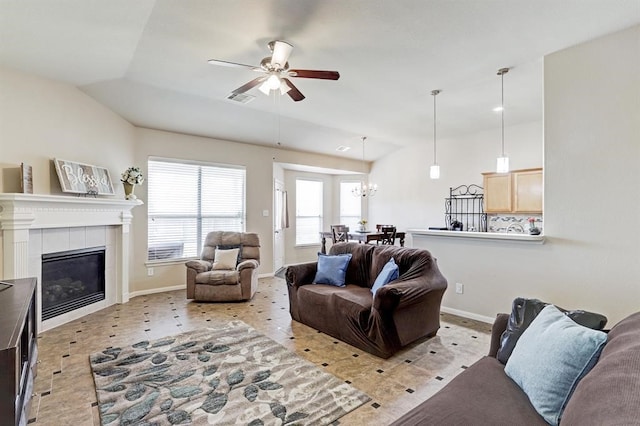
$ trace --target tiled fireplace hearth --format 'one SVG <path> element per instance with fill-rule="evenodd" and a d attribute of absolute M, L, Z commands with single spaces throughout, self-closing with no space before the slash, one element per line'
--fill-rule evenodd
<path fill-rule="evenodd" d="M 38 322 L 40 331 L 44 331 L 117 303 L 126 303 L 129 299 L 129 268 L 130 246 L 129 229 L 132 217 L 132 208 L 143 203 L 139 201 L 51 195 L 23 194 L 0 194 L 0 228 L 2 240 L 2 250 L 0 276 L 4 279 L 31 277 L 38 277 L 38 294 L 41 295 L 42 269 L 42 255 L 59 252 L 97 247 L 105 247 L 105 299 L 44 321 L 42 319 L 42 301 L 38 296 Z"/>

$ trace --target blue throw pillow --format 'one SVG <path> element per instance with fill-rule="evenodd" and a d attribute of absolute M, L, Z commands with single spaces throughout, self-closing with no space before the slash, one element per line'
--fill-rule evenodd
<path fill-rule="evenodd" d="M 390 282 L 398 279 L 399 275 L 399 269 L 392 256 L 385 265 L 377 277 L 371 289 L 371 291 L 375 297 L 375 295 L 378 289 Z"/>
<path fill-rule="evenodd" d="M 345 279 L 347 267 L 352 256 L 351 253 L 336 255 L 326 255 L 318 252 L 318 257 L 317 272 L 313 281 L 314 284 L 327 284 L 341 287 L 345 286 Z"/>
<path fill-rule="evenodd" d="M 553 305 L 547 305 L 537 316 L 519 338 L 505 366 L 505 372 L 523 390 L 538 413 L 550 424 L 557 425 L 564 409 L 577 384 L 594 366 L 607 339 L 606 333 L 590 329 L 574 322 Z"/>

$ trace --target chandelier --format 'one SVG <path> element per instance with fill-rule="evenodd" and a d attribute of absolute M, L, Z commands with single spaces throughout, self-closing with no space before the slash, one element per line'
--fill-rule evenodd
<path fill-rule="evenodd" d="M 368 197 L 374 196 L 377 191 L 377 184 L 373 184 L 370 182 L 367 184 L 365 180 L 363 179 L 358 186 L 354 187 L 352 191 L 352 194 L 357 197 Z M 365 157 L 365 144 L 366 136 L 362 136 L 362 164 L 363 174 L 366 174 Z"/>

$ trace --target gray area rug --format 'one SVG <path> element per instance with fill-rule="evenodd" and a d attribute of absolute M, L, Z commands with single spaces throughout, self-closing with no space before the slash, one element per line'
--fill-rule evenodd
<path fill-rule="evenodd" d="M 156 424 L 161 425 L 186 424 L 243 424 L 248 425 L 329 424 L 368 401 L 368 396 L 298 356 L 241 321 L 232 321 L 222 327 L 201 329 L 152 341 L 143 341 L 123 348 L 109 348 L 90 356 L 102 425 Z"/>

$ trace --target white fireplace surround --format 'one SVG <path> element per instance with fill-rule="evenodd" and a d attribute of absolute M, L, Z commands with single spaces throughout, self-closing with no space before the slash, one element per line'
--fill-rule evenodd
<path fill-rule="evenodd" d="M 131 209 L 143 203 L 138 200 L 127 200 L 49 195 L 0 193 L 0 230 L 2 234 L 2 279 L 37 277 L 39 295 L 41 282 L 41 254 L 98 246 L 106 246 L 105 273 L 105 300 L 92 304 L 71 312 L 52 318 L 43 322 L 41 318 L 41 300 L 37 298 L 38 327 L 40 331 L 44 331 L 117 303 L 126 303 L 129 299 L 129 267 L 130 245 L 129 230 L 132 217 Z"/>

